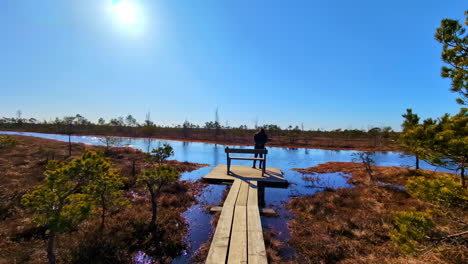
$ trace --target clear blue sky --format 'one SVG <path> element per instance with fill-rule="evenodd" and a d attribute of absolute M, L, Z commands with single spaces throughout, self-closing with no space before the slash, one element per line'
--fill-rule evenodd
<path fill-rule="evenodd" d="M 455 102 L 456 94 L 449 92 L 449 81 L 440 77 L 441 45 L 435 41 L 433 35 L 442 18 L 464 19 L 463 12 L 468 8 L 467 1 L 410 1 L 395 0 L 391 1 L 359 0 L 352 1 L 212 0 L 194 1 L 120 0 L 0 0 L 0 116 L 14 116 L 17 109 L 21 109 L 24 117 L 35 117 L 41 120 L 79 113 L 93 121 L 131 114 L 141 122 L 149 109 L 154 122 L 165 125 L 182 123 L 185 119 L 200 124 L 213 119 L 216 106 L 223 124 L 252 126 L 257 117 L 259 124 L 274 123 L 282 126 L 303 124 L 306 129 L 363 128 L 388 125 L 399 130 L 405 108 L 412 108 L 423 117 L 437 117 L 446 112 L 455 113 L 459 107 Z"/>

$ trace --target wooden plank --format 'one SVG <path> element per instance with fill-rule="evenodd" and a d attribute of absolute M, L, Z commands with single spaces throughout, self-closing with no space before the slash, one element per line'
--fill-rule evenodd
<path fill-rule="evenodd" d="M 248 263 L 267 263 L 266 252 L 263 237 L 260 214 L 258 204 L 258 181 L 251 181 L 250 184 L 248 200 L 247 205 L 247 225 L 248 233 L 247 231 L 248 243 Z"/>
<path fill-rule="evenodd" d="M 247 206 L 239 206 L 239 205 L 235 207 L 233 227 L 230 243 L 229 250 L 229 254 L 227 263 L 231 264 L 242 263 L 247 263 L 248 259 L 247 250 L 247 209 L 246 211 Z"/>
<path fill-rule="evenodd" d="M 260 208 L 260 215 L 267 216 L 277 216 L 277 214 L 275 210 L 270 208 Z M 210 213 L 212 213 L 221 212 L 223 207 L 221 206 L 213 206 L 211 207 L 210 208 Z"/>
<path fill-rule="evenodd" d="M 266 159 L 262 158 L 258 158 L 242 157 L 230 157 L 230 159 L 239 160 L 262 160 L 262 161 Z"/>
<path fill-rule="evenodd" d="M 225 201 L 213 238 L 208 254 L 207 258 L 206 263 L 211 264 L 225 263 L 227 257 L 231 234 L 231 230 L 233 221 L 234 212 L 234 208 L 240 188 L 241 184 L 240 180 L 236 180 L 233 184 Z"/>
<path fill-rule="evenodd" d="M 248 264 L 258 263 L 264 264 L 268 263 L 266 253 L 261 223 L 261 220 L 259 212 L 258 207 L 252 206 L 247 206 L 247 225 L 248 230 L 247 234 L 248 238 Z"/>
<path fill-rule="evenodd" d="M 247 201 L 249 189 L 249 185 L 247 182 L 243 181 L 240 188 L 234 211 L 234 220 L 232 226 L 232 230 L 230 244 L 229 248 L 228 263 L 231 264 L 243 263 L 247 263 L 248 254 L 247 253 Z"/>
<path fill-rule="evenodd" d="M 236 201 L 236 206 L 246 206 L 247 204 L 248 197 L 249 191 L 249 183 L 245 182 L 247 181 L 242 181 L 239 192 L 238 197 Z"/>
<path fill-rule="evenodd" d="M 269 208 L 261 208 L 260 210 L 260 214 L 262 215 L 271 217 L 278 216 L 277 212 L 273 209 Z"/>
<path fill-rule="evenodd" d="M 232 185 L 230 190 L 223 204 L 224 205 L 226 205 L 235 206 L 242 182 L 241 180 L 235 180 Z"/>
<path fill-rule="evenodd" d="M 249 183 L 250 189 L 249 187 L 248 201 L 247 205 L 249 206 L 253 206 L 258 208 L 258 182 L 256 181 L 249 181 Z"/>
<path fill-rule="evenodd" d="M 266 149 L 249 149 L 231 148 L 225 148 L 225 153 L 236 153 L 253 154 L 257 153 L 260 154 L 268 154 L 268 150 Z"/>

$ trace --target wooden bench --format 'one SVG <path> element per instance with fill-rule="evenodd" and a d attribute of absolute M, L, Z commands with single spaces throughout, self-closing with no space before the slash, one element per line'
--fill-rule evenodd
<path fill-rule="evenodd" d="M 266 156 L 269 152 L 265 149 L 236 149 L 227 147 L 225 148 L 225 152 L 227 155 L 227 173 L 229 176 L 230 170 L 231 160 L 251 160 L 253 161 L 258 160 L 261 164 L 258 166 L 262 168 L 262 178 L 264 174 L 266 166 Z M 251 154 L 263 154 L 263 158 L 247 157 L 232 157 L 229 155 L 230 153 Z"/>

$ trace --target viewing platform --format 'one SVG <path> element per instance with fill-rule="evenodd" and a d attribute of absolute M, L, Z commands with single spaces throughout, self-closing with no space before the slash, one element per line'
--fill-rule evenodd
<path fill-rule="evenodd" d="M 284 179 L 283 174 L 279 168 L 267 167 L 263 176 L 262 175 L 262 170 L 258 168 L 253 168 L 249 166 L 233 165 L 230 166 L 230 173 L 231 174 L 227 175 L 227 165 L 218 165 L 209 173 L 202 178 L 205 181 L 209 183 L 232 183 L 234 180 L 239 179 L 243 181 L 257 181 L 261 185 L 265 187 L 288 187 L 288 182 Z"/>

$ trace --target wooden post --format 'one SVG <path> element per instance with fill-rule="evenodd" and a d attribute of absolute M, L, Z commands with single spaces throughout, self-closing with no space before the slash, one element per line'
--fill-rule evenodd
<path fill-rule="evenodd" d="M 267 154 L 264 154 L 264 159 L 262 165 L 262 176 L 263 178 L 265 173 L 266 167 L 266 158 Z"/>
<path fill-rule="evenodd" d="M 230 162 L 229 151 L 229 147 L 227 147 L 226 146 L 225 151 L 227 155 L 226 158 L 227 156 L 227 175 L 229 175 L 230 167 Z"/>
<path fill-rule="evenodd" d="M 265 207 L 265 187 L 261 184 L 259 182 L 258 187 L 258 193 L 259 203 L 260 207 Z"/>

